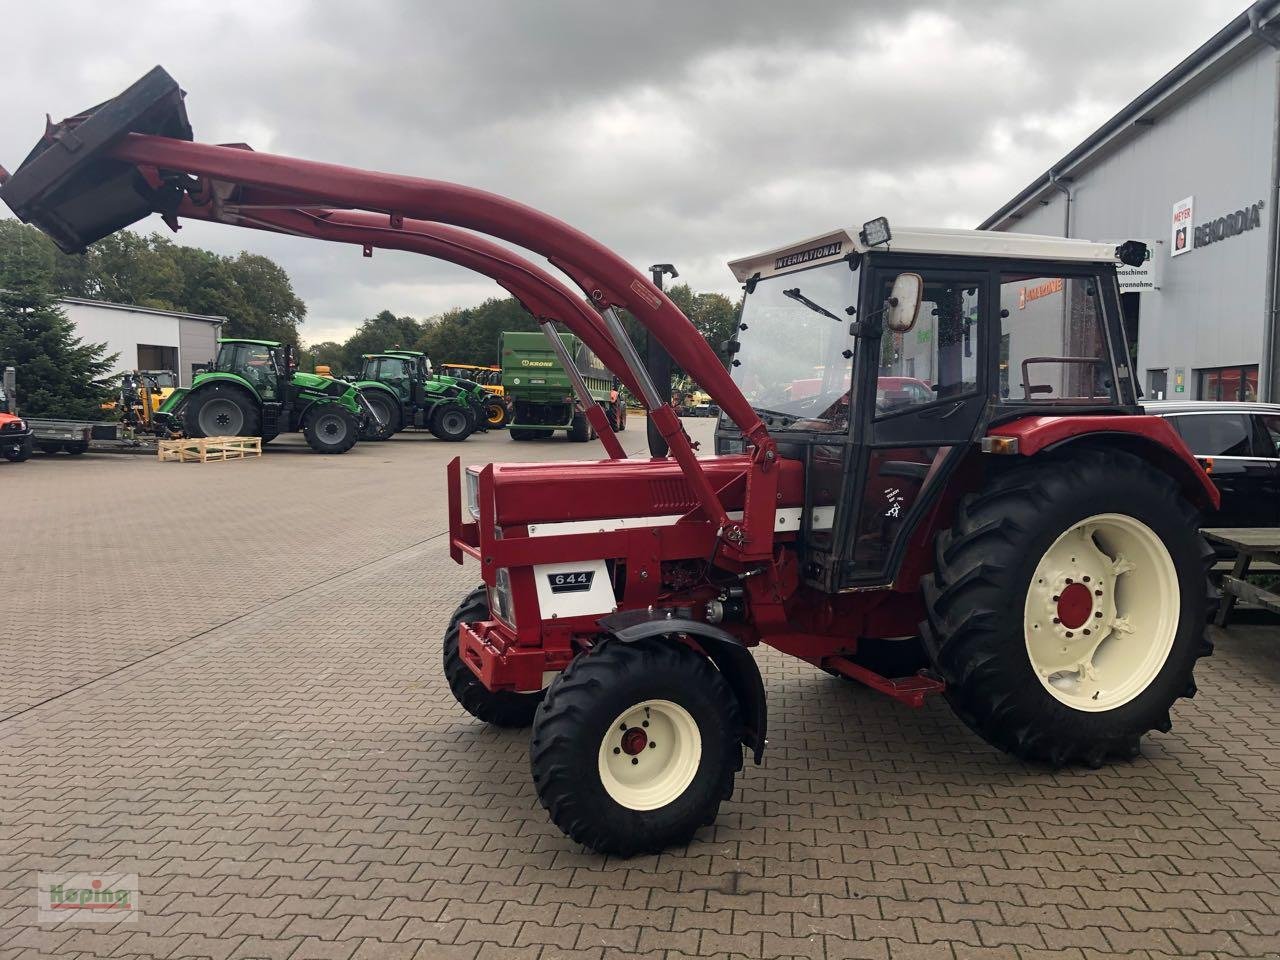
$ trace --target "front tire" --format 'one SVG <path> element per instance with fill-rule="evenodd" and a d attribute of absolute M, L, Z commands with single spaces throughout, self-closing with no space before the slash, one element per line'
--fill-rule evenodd
<path fill-rule="evenodd" d="M 1022 759 L 1061 765 L 1080 761 L 1096 767 L 1110 757 L 1134 757 L 1141 737 L 1151 729 L 1170 730 L 1170 708 L 1178 697 L 1194 695 L 1193 671 L 1196 659 L 1212 652 L 1205 633 L 1210 590 L 1205 569 L 1212 556 L 1197 530 L 1197 514 L 1170 479 L 1136 457 L 1115 449 L 1084 449 L 1062 456 L 1044 456 L 1015 468 L 961 503 L 954 527 L 937 538 L 935 574 L 922 581 L 929 621 L 922 628 L 935 667 L 948 683 L 947 698 L 961 719 L 988 742 Z"/>
<path fill-rule="evenodd" d="M 356 417 L 345 408 L 335 403 L 326 403 L 315 407 L 306 414 L 303 425 L 303 433 L 306 441 L 313 451 L 324 454 L 343 454 L 354 446 L 358 439 L 359 425 Z"/>
<path fill-rule="evenodd" d="M 721 802 L 731 796 L 735 777 L 742 764 L 739 711 L 734 692 L 707 658 L 674 641 L 650 640 L 627 644 L 613 639 L 574 659 L 550 686 L 535 716 L 531 744 L 531 770 L 540 802 L 566 836 L 598 852 L 626 857 L 688 842 L 698 829 L 715 821 Z"/>
<path fill-rule="evenodd" d="M 402 429 L 403 422 L 399 403 L 395 401 L 387 394 L 379 390 L 366 392 L 364 397 L 380 422 L 380 427 L 370 423 L 362 433 L 362 439 L 377 441 L 387 440 Z"/>
<path fill-rule="evenodd" d="M 457 404 L 442 404 L 432 413 L 429 429 L 438 439 L 450 442 L 459 442 L 468 438 L 474 430 L 474 423 L 471 412 L 466 408 Z"/>
<path fill-rule="evenodd" d="M 535 439 L 539 435 L 538 431 L 512 426 L 508 431 L 510 439 L 517 441 L 527 441 Z"/>
<path fill-rule="evenodd" d="M 507 728 L 527 728 L 533 723 L 535 712 L 543 697 L 543 692 L 525 693 L 509 691 L 489 691 L 461 658 L 459 646 L 460 625 L 464 622 L 478 622 L 490 619 L 490 610 L 485 587 L 479 586 L 470 593 L 456 609 L 448 625 L 443 641 L 443 668 L 450 689 L 458 703 L 473 717 L 491 725 Z"/>
<path fill-rule="evenodd" d="M 496 398 L 485 403 L 486 422 L 489 429 L 499 429 L 507 424 L 508 416 L 506 406 Z"/>

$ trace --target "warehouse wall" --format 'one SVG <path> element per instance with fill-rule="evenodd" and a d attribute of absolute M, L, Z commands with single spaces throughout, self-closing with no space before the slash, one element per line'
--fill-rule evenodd
<path fill-rule="evenodd" d="M 180 345 L 178 325 L 174 317 L 155 313 L 72 302 L 62 302 L 62 307 L 77 329 L 77 334 L 86 342 L 93 343 L 106 342 L 108 354 L 117 354 L 112 374 L 139 368 L 137 344 L 145 344 L 178 349 Z"/>
<path fill-rule="evenodd" d="M 1072 236 L 1097 240 L 1141 239 L 1161 241 L 1154 256 L 1161 258 L 1161 290 L 1140 293 L 1138 379 L 1146 387 L 1148 369 L 1169 367 L 1171 388 L 1174 368 L 1184 367 L 1187 377 L 1186 400 L 1195 396 L 1194 368 L 1260 363 L 1262 357 L 1267 244 L 1275 213 L 1267 202 L 1274 134 L 1276 68 L 1274 51 L 1264 50 L 1249 57 L 1076 178 L 1073 188 Z M 1264 201 L 1259 227 L 1171 258 L 1170 252 L 1171 215 L 1174 203 L 1193 195 L 1195 225 Z M 1010 227 L 1019 232 L 1062 235 L 1064 199 L 1057 193 L 1047 205 L 1040 206 Z"/>

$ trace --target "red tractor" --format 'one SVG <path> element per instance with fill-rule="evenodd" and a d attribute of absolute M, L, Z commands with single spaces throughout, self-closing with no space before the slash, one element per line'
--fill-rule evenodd
<path fill-rule="evenodd" d="M 644 404 L 671 456 L 629 461 L 567 356 L 560 357 L 610 457 L 606 461 L 449 467 L 450 553 L 476 560 L 482 582 L 458 607 L 443 637 L 444 674 L 463 709 L 490 724 L 532 728 L 531 767 L 538 798 L 564 833 L 598 851 L 626 855 L 686 842 L 732 792 L 744 745 L 760 763 L 767 743 L 766 693 L 750 648 L 764 643 L 914 707 L 942 693 L 965 723 L 995 746 L 1021 759 L 1055 766 L 1133 756 L 1148 730 L 1168 730 L 1173 702 L 1194 693 L 1193 665 L 1210 650 L 1205 633 L 1210 591 L 1196 513 L 1217 503 L 1215 487 L 1166 421 L 1142 415 L 1123 339 L 1116 264 L 1142 262 L 1143 246 L 964 231 L 892 230 L 883 218 L 733 262 L 746 294 L 729 370 L 652 280 L 584 234 L 531 208 L 470 188 L 192 142 L 180 89 L 159 67 L 114 100 L 50 127 L 0 193 L 15 212 L 72 251 L 153 212 L 325 239 L 441 256 L 496 278 L 537 317 L 562 355 L 557 322 L 578 335 Z M 631 346 L 618 317 L 628 309 L 721 407 L 715 455 L 700 458 Z M 530 248 L 551 260 L 587 295 L 585 300 L 544 270 L 476 232 Z"/>

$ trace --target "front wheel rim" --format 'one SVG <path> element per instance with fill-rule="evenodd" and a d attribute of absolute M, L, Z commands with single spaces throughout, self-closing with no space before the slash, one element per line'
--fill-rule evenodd
<path fill-rule="evenodd" d="M 693 781 L 700 765 L 702 750 L 701 738 L 696 721 L 682 706 L 667 700 L 648 700 L 631 707 L 619 714 L 605 731 L 599 748 L 598 771 L 603 786 L 610 797 L 622 807 L 637 811 L 651 811 L 666 806 L 680 797 Z"/>
<path fill-rule="evenodd" d="M 1031 665 L 1045 690 L 1063 704 L 1083 712 L 1103 712 L 1121 707 L 1145 691 L 1162 671 L 1175 641 L 1179 620 L 1180 590 L 1175 565 L 1164 543 L 1146 524 L 1127 514 L 1097 514 L 1073 524 L 1045 551 L 1031 578 L 1024 607 L 1025 642 Z"/>
<path fill-rule="evenodd" d="M 341 443 L 345 439 L 347 431 L 346 421 L 340 416 L 335 414 L 330 414 L 322 417 L 317 425 L 317 432 L 324 441 L 331 444 Z"/>
<path fill-rule="evenodd" d="M 458 434 L 464 431 L 466 426 L 466 422 L 465 415 L 454 411 L 448 411 L 442 416 L 441 421 L 444 432 L 451 435 Z"/>

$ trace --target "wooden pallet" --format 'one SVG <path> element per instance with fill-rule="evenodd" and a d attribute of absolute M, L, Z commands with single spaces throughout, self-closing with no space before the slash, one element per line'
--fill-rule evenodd
<path fill-rule="evenodd" d="M 222 436 L 218 437 L 160 440 L 157 449 L 158 460 L 162 462 L 212 462 L 262 456 L 261 437 Z"/>

